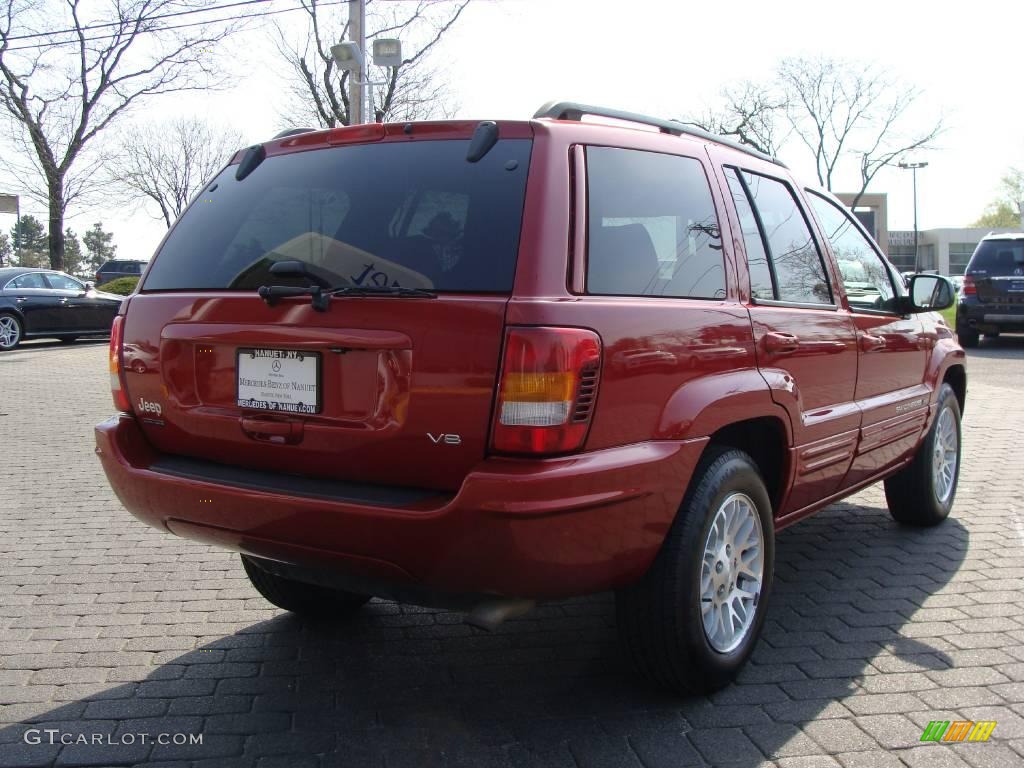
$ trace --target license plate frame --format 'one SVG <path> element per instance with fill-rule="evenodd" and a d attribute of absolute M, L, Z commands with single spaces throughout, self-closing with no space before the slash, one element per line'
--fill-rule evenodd
<path fill-rule="evenodd" d="M 240 347 L 236 349 L 235 386 L 235 402 L 237 407 L 264 412 L 304 415 L 314 415 L 322 412 L 322 353 L 301 350 L 255 347 Z M 307 398 L 303 399 L 303 393 L 308 393 L 310 384 L 314 387 L 314 403 L 306 402 Z M 243 384 L 243 359 L 246 364 L 248 381 Z M 307 367 L 311 360 L 313 367 L 312 375 Z M 247 388 L 245 393 L 250 397 L 243 397 L 243 386 Z M 288 395 L 284 399 L 273 395 Z"/>

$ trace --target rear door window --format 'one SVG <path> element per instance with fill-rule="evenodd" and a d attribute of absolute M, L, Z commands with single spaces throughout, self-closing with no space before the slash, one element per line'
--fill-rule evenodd
<path fill-rule="evenodd" d="M 23 289 L 47 289 L 48 287 L 41 273 L 30 273 L 21 276 L 12 281 L 11 287 Z"/>
<path fill-rule="evenodd" d="M 269 273 L 270 265 L 280 260 L 297 260 L 328 286 L 364 285 L 418 287 L 446 291 L 510 292 L 514 278 L 531 145 L 528 139 L 502 139 L 476 164 L 465 161 L 469 140 L 445 140 L 357 145 L 270 156 L 242 181 L 235 180 L 236 165 L 228 167 L 206 189 L 175 226 L 150 269 L 144 285 L 145 291 L 206 289 L 253 290 L 265 284 L 290 282 Z"/>
<path fill-rule="evenodd" d="M 705 171 L 698 159 L 620 148 L 587 147 L 588 227 L 587 290 L 589 294 L 724 299 L 726 288 L 719 224 Z"/>

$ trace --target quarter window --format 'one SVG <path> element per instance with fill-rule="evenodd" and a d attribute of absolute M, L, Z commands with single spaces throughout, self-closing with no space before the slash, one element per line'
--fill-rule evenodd
<path fill-rule="evenodd" d="M 592 294 L 721 299 L 726 291 L 720 229 L 707 177 L 700 162 L 692 158 L 617 148 L 591 147 L 587 148 L 588 227 L 587 291 Z"/>
<path fill-rule="evenodd" d="M 895 294 L 890 273 L 884 263 L 865 236 L 859 231 L 847 213 L 821 196 L 811 193 L 808 198 L 825 232 L 837 261 L 851 309 L 891 311 Z"/>
<path fill-rule="evenodd" d="M 763 235 L 767 245 L 775 280 L 775 298 L 783 302 L 832 305 L 833 301 L 821 256 L 808 224 L 789 187 L 780 181 L 742 170 L 742 177 L 760 221 Z"/>

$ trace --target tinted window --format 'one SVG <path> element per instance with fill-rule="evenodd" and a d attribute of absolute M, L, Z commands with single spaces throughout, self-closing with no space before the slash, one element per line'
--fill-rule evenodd
<path fill-rule="evenodd" d="M 820 254 L 807 223 L 788 186 L 777 180 L 743 171 L 743 176 L 763 226 L 777 283 L 777 299 L 787 302 L 819 304 L 831 304 L 832 300 Z"/>
<path fill-rule="evenodd" d="M 84 286 L 76 280 L 65 275 L 52 273 L 46 275 L 46 279 L 51 288 L 60 290 L 79 291 L 85 290 Z"/>
<path fill-rule="evenodd" d="M 681 297 L 722 298 L 726 295 L 720 229 L 703 165 L 694 159 L 632 150 L 592 147 L 587 149 L 588 209 L 588 246 L 587 291 L 592 294 L 641 295 Z"/>
<path fill-rule="evenodd" d="M 775 297 L 771 272 L 762 236 L 745 190 L 735 169 L 726 168 L 725 173 L 739 218 L 744 242 L 751 284 L 751 296 L 756 299 L 774 299 Z"/>
<path fill-rule="evenodd" d="M 382 143 L 333 148 L 269 157 L 242 181 L 235 180 L 235 165 L 224 170 L 183 215 L 158 255 L 145 282 L 144 290 L 191 289 L 253 290 L 264 284 L 289 282 L 269 274 L 269 266 L 278 260 L 298 260 L 330 285 L 396 285 L 454 291 L 508 291 L 512 288 L 531 143 L 527 140 L 501 140 L 477 163 L 466 162 L 467 140 Z"/>
<path fill-rule="evenodd" d="M 979 245 L 969 263 L 966 274 L 985 277 L 1012 276 L 1024 275 L 1024 240 L 984 240 Z"/>
<path fill-rule="evenodd" d="M 864 235 L 858 230 L 848 214 L 830 201 L 812 193 L 808 198 L 820 222 L 837 261 L 851 309 L 891 310 L 895 291 L 890 274 L 882 259 Z"/>
<path fill-rule="evenodd" d="M 12 281 L 12 287 L 26 289 L 44 289 L 48 288 L 41 273 L 29 273 L 21 276 Z"/>

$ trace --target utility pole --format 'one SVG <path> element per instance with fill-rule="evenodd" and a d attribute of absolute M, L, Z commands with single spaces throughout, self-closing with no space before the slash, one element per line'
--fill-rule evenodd
<path fill-rule="evenodd" d="M 912 163 L 902 162 L 897 165 L 902 169 L 908 169 L 912 170 L 913 178 L 913 204 L 914 226 L 914 271 L 916 274 L 919 270 L 919 261 L 918 244 L 919 234 L 917 210 L 917 197 L 916 174 L 917 169 L 926 167 L 928 162 L 918 162 Z"/>
<path fill-rule="evenodd" d="M 358 68 L 351 71 L 349 77 L 349 124 L 354 125 L 364 123 L 364 105 L 363 82 L 366 78 L 365 39 L 365 0 L 348 0 L 349 10 L 350 40 L 358 46 L 358 50 L 364 54 L 360 60 Z"/>

